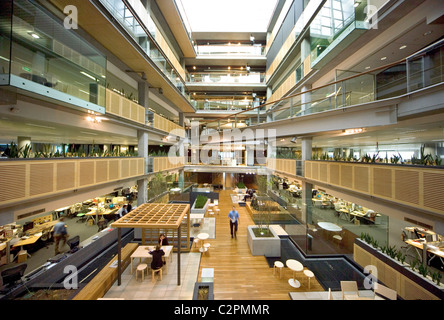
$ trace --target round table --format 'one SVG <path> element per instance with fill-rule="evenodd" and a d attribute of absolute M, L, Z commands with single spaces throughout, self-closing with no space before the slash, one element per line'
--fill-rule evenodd
<path fill-rule="evenodd" d="M 303 271 L 303 266 L 299 261 L 292 259 L 290 259 L 286 261 L 286 263 L 287 267 L 293 271 L 293 278 L 288 280 L 288 282 L 291 286 L 295 288 L 299 288 L 301 285 L 299 281 L 295 279 L 295 272 L 298 272 Z"/>
<path fill-rule="evenodd" d="M 339 226 L 333 223 L 327 222 L 318 222 L 318 224 L 321 228 L 326 230 L 328 231 L 337 232 L 342 231 L 342 228 Z"/>
<path fill-rule="evenodd" d="M 200 241 L 201 239 L 201 248 L 203 248 L 204 242 L 205 240 L 209 238 L 209 234 L 207 233 L 201 233 L 197 235 L 197 237 Z"/>

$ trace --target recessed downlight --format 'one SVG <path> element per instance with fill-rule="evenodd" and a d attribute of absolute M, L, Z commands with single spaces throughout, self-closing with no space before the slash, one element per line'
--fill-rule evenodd
<path fill-rule="evenodd" d="M 402 45 L 399 49 L 402 50 L 406 48 L 407 46 L 406 45 Z"/>
<path fill-rule="evenodd" d="M 386 60 L 388 58 L 386 57 L 382 57 L 381 60 L 382 61 Z"/>

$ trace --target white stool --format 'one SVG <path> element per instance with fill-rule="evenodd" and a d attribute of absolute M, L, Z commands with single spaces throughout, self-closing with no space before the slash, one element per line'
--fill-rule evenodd
<path fill-rule="evenodd" d="M 308 277 L 308 288 L 310 289 L 311 282 L 311 278 L 314 277 L 314 273 L 312 271 L 308 270 L 304 270 L 304 274 Z"/>
<path fill-rule="evenodd" d="M 220 209 L 215 209 L 217 215 L 221 214 L 220 213 Z"/>
<path fill-rule="evenodd" d="M 214 212 L 212 210 L 208 210 L 208 214 L 210 215 L 214 215 Z"/>
<path fill-rule="evenodd" d="M 155 282 L 155 274 L 158 273 L 159 273 L 160 280 L 162 280 L 162 268 L 161 268 L 154 270 L 153 268 L 152 271 L 152 282 Z"/>
<path fill-rule="evenodd" d="M 142 276 L 142 283 L 144 280 L 145 269 L 148 273 L 147 269 L 148 271 L 148 265 L 146 264 L 140 264 L 137 266 L 136 273 L 136 279 L 137 281 L 137 276 L 138 272 L 141 272 Z"/>
<path fill-rule="evenodd" d="M 275 274 L 277 268 L 278 269 L 279 269 L 280 278 L 282 278 L 282 272 L 284 265 L 283 263 L 279 261 L 275 261 L 273 269 L 273 274 Z"/>
<path fill-rule="evenodd" d="M 197 238 L 195 238 L 193 242 L 194 242 L 195 249 L 196 247 L 197 249 L 197 244 L 198 244 L 200 240 Z"/>

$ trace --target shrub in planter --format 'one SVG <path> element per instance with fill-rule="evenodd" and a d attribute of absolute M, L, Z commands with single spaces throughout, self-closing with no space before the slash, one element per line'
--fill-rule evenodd
<path fill-rule="evenodd" d="M 200 195 L 198 195 L 195 202 L 195 209 L 200 209 L 204 208 L 205 205 L 208 199 L 207 197 Z"/>

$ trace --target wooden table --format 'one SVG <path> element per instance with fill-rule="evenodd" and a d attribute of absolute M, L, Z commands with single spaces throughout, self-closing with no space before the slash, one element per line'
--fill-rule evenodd
<path fill-rule="evenodd" d="M 55 221 L 51 221 L 43 224 L 38 225 L 26 231 L 29 235 L 28 237 L 23 237 L 17 242 L 13 244 L 13 247 L 24 247 L 22 246 L 33 244 L 39 240 L 43 234 L 44 229 L 50 229 L 51 232 L 54 226 L 54 225 L 58 223 L 60 221 L 56 220 Z"/>
<path fill-rule="evenodd" d="M 295 273 L 303 271 L 303 266 L 299 261 L 292 259 L 290 259 L 286 261 L 286 263 L 287 267 L 293 271 L 293 278 L 289 279 L 288 282 L 291 286 L 295 288 L 299 288 L 301 285 L 299 281 L 295 279 Z"/>
<path fill-rule="evenodd" d="M 131 275 L 133 272 L 133 260 L 139 257 L 140 261 L 141 262 L 143 258 L 144 259 L 152 259 L 152 254 L 151 256 L 150 251 L 156 250 L 154 246 L 139 246 L 134 253 L 130 256 L 131 260 Z M 165 262 L 165 274 L 167 274 L 168 270 L 168 265 L 167 260 L 171 260 L 169 261 L 172 262 L 172 257 L 171 253 L 173 249 L 173 246 L 162 246 L 161 248 L 165 253 L 164 257 L 163 258 Z"/>

